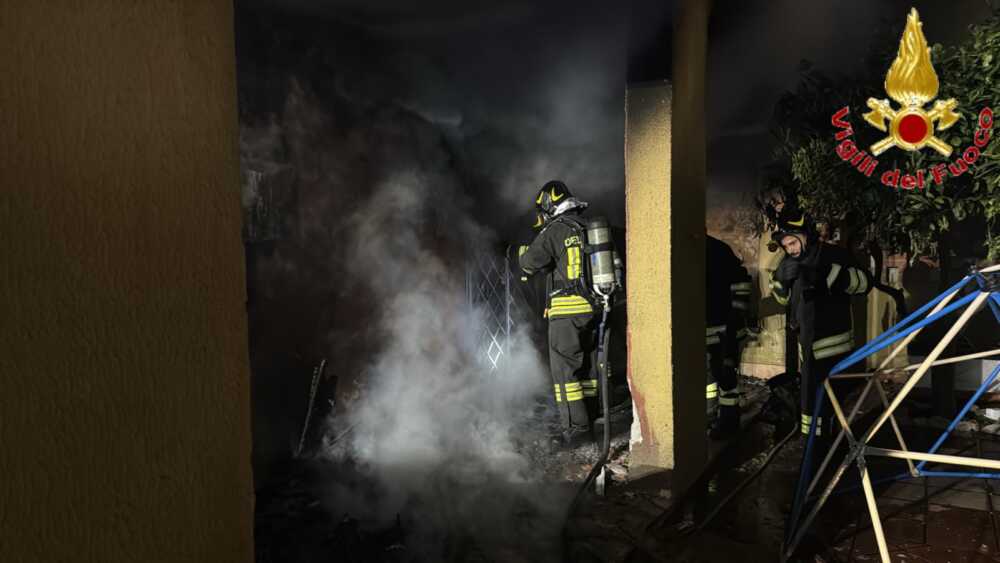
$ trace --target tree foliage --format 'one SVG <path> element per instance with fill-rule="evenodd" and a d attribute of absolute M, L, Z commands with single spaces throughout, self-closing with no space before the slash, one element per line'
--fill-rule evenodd
<path fill-rule="evenodd" d="M 953 126 L 935 134 L 955 149 L 948 159 L 930 149 L 914 152 L 893 148 L 878 156 L 879 166 L 871 178 L 863 175 L 836 155 L 835 129 L 830 118 L 839 109 L 847 105 L 855 143 L 863 150 L 886 135 L 863 120 L 867 98 L 885 98 L 884 79 L 898 48 L 902 25 L 881 28 L 868 55 L 852 76 L 830 76 L 803 62 L 798 89 L 785 95 L 776 106 L 771 128 L 777 139 L 775 157 L 766 170 L 757 203 L 763 212 L 773 195 L 795 202 L 818 220 L 837 225 L 855 246 L 908 253 L 912 258 L 938 255 L 941 241 L 959 232 L 964 240 L 972 239 L 992 261 L 1000 256 L 1000 141 L 992 140 L 969 171 L 957 177 L 947 177 L 940 186 L 928 179 L 924 189 L 906 190 L 884 186 L 877 177 L 884 171 L 898 168 L 904 173 L 953 162 L 972 144 L 980 110 L 988 106 L 1000 115 L 1000 11 L 987 20 L 970 28 L 965 40 L 954 46 L 933 45 L 932 59 L 940 84 L 937 99 L 956 98 L 961 119 Z M 1000 125 L 993 126 L 994 137 L 1000 133 Z"/>

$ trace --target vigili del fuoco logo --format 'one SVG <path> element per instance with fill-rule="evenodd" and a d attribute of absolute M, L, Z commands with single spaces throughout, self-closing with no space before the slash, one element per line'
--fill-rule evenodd
<path fill-rule="evenodd" d="M 872 177 L 878 165 L 876 157 L 893 148 L 916 152 L 929 147 L 945 157 L 952 157 L 953 147 L 938 137 L 935 133 L 948 129 L 962 117 L 956 110 L 959 103 L 954 99 L 937 100 L 929 110 L 924 107 L 937 97 L 939 82 L 931 61 L 930 53 L 916 9 L 911 9 L 900 43 L 898 53 L 885 78 L 885 91 L 898 107 L 886 99 L 869 98 L 866 103 L 870 111 L 862 116 L 868 124 L 887 133 L 886 137 L 871 145 L 868 153 L 850 139 L 854 131 L 847 117 L 850 110 L 846 105 L 833 115 L 832 124 L 840 130 L 835 134 L 837 155 L 865 176 Z M 932 182 L 939 186 L 949 177 L 956 177 L 966 172 L 980 157 L 982 149 L 990 142 L 993 119 L 992 108 L 986 107 L 979 112 L 978 125 L 971 143 L 953 162 L 936 164 L 927 169 L 913 171 L 887 170 L 881 173 L 880 180 L 886 186 L 908 190 L 925 188 Z"/>

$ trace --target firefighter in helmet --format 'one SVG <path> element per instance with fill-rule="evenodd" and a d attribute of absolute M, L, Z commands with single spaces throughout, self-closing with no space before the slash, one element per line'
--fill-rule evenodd
<path fill-rule="evenodd" d="M 596 415 L 598 388 L 592 356 L 595 347 L 596 309 L 587 281 L 584 251 L 586 225 L 580 215 L 588 204 L 574 197 L 562 181 L 546 182 L 536 195 L 535 204 L 539 213 L 536 225 L 540 230 L 530 245 L 518 247 L 519 265 L 528 276 L 545 271 L 547 297 L 545 315 L 548 320 L 549 361 L 555 397 L 563 428 L 563 442 L 568 445 L 576 445 L 591 438 L 591 419 Z"/>
<path fill-rule="evenodd" d="M 706 236 L 706 340 L 707 370 L 706 399 L 710 419 L 718 413 L 709 435 L 716 440 L 729 437 L 739 429 L 740 413 L 737 369 L 740 362 L 740 346 L 748 335 L 746 319 L 751 293 L 751 279 L 740 260 L 726 243 L 714 237 Z"/>
<path fill-rule="evenodd" d="M 866 296 L 875 284 L 872 275 L 857 263 L 847 249 L 820 240 L 814 224 L 808 216 L 792 207 L 784 207 L 777 218 L 777 229 L 771 238 L 785 253 L 770 282 L 773 295 L 778 303 L 786 306 L 786 326 L 798 334 L 801 382 L 801 433 L 807 434 L 815 416 L 818 443 L 817 454 L 824 455 L 831 441 L 833 415 L 831 404 L 825 394 L 821 414 L 816 415 L 815 393 L 829 375 L 830 370 L 853 349 L 853 324 L 851 312 L 851 298 Z M 839 395 L 851 384 L 847 383 L 834 386 Z M 787 349 L 786 354 L 797 352 Z"/>

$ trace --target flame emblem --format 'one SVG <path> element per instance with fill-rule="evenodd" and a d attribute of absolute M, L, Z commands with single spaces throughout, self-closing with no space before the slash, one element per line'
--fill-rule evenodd
<path fill-rule="evenodd" d="M 950 128 L 961 116 L 954 111 L 957 106 L 956 99 L 938 100 L 929 112 L 922 107 L 937 96 L 939 85 L 938 79 L 931 62 L 930 53 L 916 9 L 910 10 L 897 55 L 886 76 L 885 83 L 886 93 L 902 107 L 897 112 L 887 99 L 868 98 L 867 105 L 871 110 L 863 116 L 868 123 L 880 130 L 889 132 L 889 136 L 877 142 L 870 147 L 872 154 L 877 156 L 894 146 L 916 152 L 927 145 L 947 157 L 952 153 L 952 147 L 934 135 L 936 126 L 938 131 Z"/>

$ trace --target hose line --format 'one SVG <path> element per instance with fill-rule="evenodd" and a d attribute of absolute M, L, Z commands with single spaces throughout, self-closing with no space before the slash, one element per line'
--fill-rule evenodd
<path fill-rule="evenodd" d="M 601 453 L 588 475 L 579 488 L 570 506 L 569 514 L 574 512 L 584 492 L 599 474 L 604 470 L 610 450 L 610 416 L 607 350 L 607 342 L 610 338 L 610 331 L 606 326 L 607 316 L 610 308 L 606 300 L 598 330 L 598 346 L 597 353 L 601 400 L 603 419 L 603 440 Z"/>

